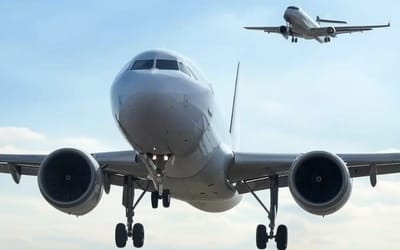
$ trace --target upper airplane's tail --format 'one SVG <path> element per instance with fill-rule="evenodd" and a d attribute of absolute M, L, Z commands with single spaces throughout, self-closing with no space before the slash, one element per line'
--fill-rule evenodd
<path fill-rule="evenodd" d="M 336 20 L 322 19 L 318 16 L 317 15 L 316 21 L 319 23 L 323 22 L 324 23 L 332 23 L 343 24 L 347 24 L 347 22 L 346 21 Z"/>
<path fill-rule="evenodd" d="M 235 86 L 233 100 L 232 109 L 231 114 L 230 127 L 229 131 L 231 136 L 232 150 L 237 150 L 239 146 L 239 142 L 240 136 L 239 137 L 240 128 L 240 124 L 238 120 L 239 118 L 239 113 L 237 109 L 237 105 L 238 97 L 237 99 L 238 89 L 238 80 L 239 76 L 240 62 L 238 62 L 237 66 L 235 82 Z"/>

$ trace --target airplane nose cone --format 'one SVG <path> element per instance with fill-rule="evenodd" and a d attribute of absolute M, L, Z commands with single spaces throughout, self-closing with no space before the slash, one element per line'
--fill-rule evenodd
<path fill-rule="evenodd" d="M 207 126 L 207 121 L 203 116 L 203 112 L 198 106 L 194 104 L 190 93 L 196 90 L 194 86 L 178 77 L 155 74 L 135 74 L 122 80 L 119 84 L 124 86 L 118 88 L 118 106 L 115 114 L 117 114 L 117 122 L 128 139 L 137 149 L 144 153 L 184 155 L 194 151 L 197 144 L 203 132 Z"/>

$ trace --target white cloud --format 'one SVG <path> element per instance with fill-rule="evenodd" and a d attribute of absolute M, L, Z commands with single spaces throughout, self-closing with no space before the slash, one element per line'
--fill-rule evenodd
<path fill-rule="evenodd" d="M 0 144 L 6 144 L 12 142 L 27 142 L 38 141 L 42 141 L 46 139 L 45 135 L 31 130 L 30 128 L 22 127 L 0 127 Z"/>

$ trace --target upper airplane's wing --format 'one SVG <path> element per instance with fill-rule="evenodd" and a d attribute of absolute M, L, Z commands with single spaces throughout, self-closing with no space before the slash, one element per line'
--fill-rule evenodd
<path fill-rule="evenodd" d="M 359 26 L 343 26 L 323 27 L 313 28 L 311 29 L 312 33 L 316 36 L 328 36 L 334 34 L 341 34 L 357 32 L 369 31 L 375 29 L 375 28 L 379 28 L 390 27 L 390 23 L 383 25 L 379 25 Z"/>
<path fill-rule="evenodd" d="M 245 29 L 254 30 L 259 30 L 269 33 L 279 33 L 279 34 L 281 33 L 280 28 L 282 27 L 278 26 L 262 27 L 258 26 L 260 27 L 244 27 Z"/>
<path fill-rule="evenodd" d="M 289 170 L 292 165 L 302 154 L 268 154 L 240 153 L 238 152 L 234 154 L 234 159 L 227 173 L 228 179 L 232 182 L 237 184 L 236 186 L 239 193 L 244 193 L 249 192 L 248 185 L 255 191 L 270 188 L 270 176 L 279 176 L 279 186 L 284 187 L 288 186 L 288 176 Z M 379 153 L 375 154 L 337 154 L 347 165 L 351 177 L 371 176 L 371 169 L 375 169 L 374 173 L 378 175 L 396 173 L 400 173 L 400 153 Z M 242 182 L 246 180 L 246 184 Z"/>
<path fill-rule="evenodd" d="M 147 169 L 141 161 L 137 159 L 135 151 L 119 151 L 117 152 L 96 153 L 92 155 L 97 161 L 102 169 L 103 173 L 108 175 L 110 182 L 110 184 L 122 186 L 123 184 L 123 177 L 128 175 L 135 177 L 143 182 L 149 182 Z M 0 173 L 10 173 L 15 182 L 19 183 L 21 175 L 37 176 L 39 171 L 40 165 L 47 156 L 48 155 L 30 155 L 8 154 L 0 154 Z M 150 192 L 153 189 L 149 189 Z"/>

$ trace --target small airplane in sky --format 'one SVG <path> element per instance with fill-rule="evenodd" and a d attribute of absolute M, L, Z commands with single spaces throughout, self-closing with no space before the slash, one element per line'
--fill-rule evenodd
<path fill-rule="evenodd" d="M 309 40 L 314 39 L 321 43 L 325 43 L 330 42 L 332 37 L 342 34 L 367 31 L 378 28 L 390 27 L 390 23 L 383 25 L 355 26 L 320 26 L 321 23 L 343 24 L 347 24 L 346 21 L 323 19 L 321 19 L 318 15 L 315 21 L 301 9 L 295 6 L 289 6 L 284 13 L 283 17 L 286 21 L 286 25 L 278 26 L 269 26 L 264 27 L 260 26 L 256 27 L 244 27 L 245 29 L 254 30 L 260 30 L 269 33 L 277 33 L 288 39 L 290 36 L 293 43 L 297 43 L 299 38 L 303 38 Z"/>
<path fill-rule="evenodd" d="M 288 234 L 286 225 L 275 226 L 278 204 L 278 189 L 288 187 L 297 204 L 310 213 L 317 215 L 327 215 L 335 212 L 345 205 L 350 196 L 352 188 L 352 178 L 368 176 L 373 187 L 376 183 L 378 174 L 400 173 L 400 153 L 364 154 L 337 154 L 325 151 L 314 151 L 296 154 L 256 153 L 239 151 L 237 147 L 237 93 L 239 64 L 236 73 L 236 79 L 230 123 L 223 121 L 217 107 L 212 86 L 190 60 L 174 52 L 163 50 L 150 50 L 139 54 L 127 63 L 116 77 L 111 88 L 111 99 L 112 113 L 118 127 L 133 149 L 126 151 L 88 153 L 75 148 L 60 148 L 48 154 L 0 154 L 0 172 L 10 174 L 15 183 L 19 183 L 22 175 L 36 176 L 40 192 L 46 201 L 61 212 L 78 216 L 89 213 L 100 202 L 103 192 L 109 193 L 111 185 L 123 186 L 122 204 L 126 210 L 126 222 L 117 224 L 115 230 L 115 243 L 118 248 L 125 247 L 129 237 L 136 248 L 144 245 L 144 226 L 140 223 L 134 223 L 134 210 L 147 192 L 151 193 L 152 208 L 157 208 L 160 200 L 164 207 L 169 207 L 172 198 L 184 201 L 196 208 L 208 212 L 222 212 L 233 208 L 242 200 L 242 194 L 250 193 L 268 213 L 269 225 L 259 224 L 256 230 L 256 244 L 259 249 L 265 249 L 268 241 L 275 241 L 278 250 L 287 249 Z M 270 190 L 269 210 L 254 191 Z M 135 201 L 135 190 L 140 192 Z"/>

